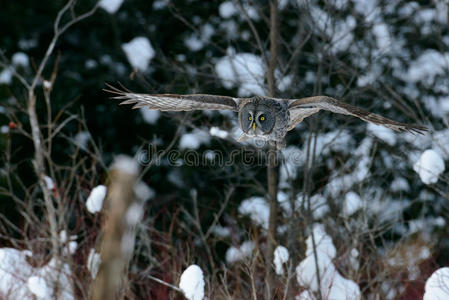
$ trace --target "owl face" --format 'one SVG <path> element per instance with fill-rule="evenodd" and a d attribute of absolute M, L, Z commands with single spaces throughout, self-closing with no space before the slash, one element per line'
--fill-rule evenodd
<path fill-rule="evenodd" d="M 275 113 L 273 109 L 266 105 L 261 103 L 256 103 L 247 103 L 240 111 L 239 116 L 241 128 L 246 134 L 254 136 L 262 135 L 266 135 L 270 134 L 273 129 L 275 125 L 276 118 Z"/>

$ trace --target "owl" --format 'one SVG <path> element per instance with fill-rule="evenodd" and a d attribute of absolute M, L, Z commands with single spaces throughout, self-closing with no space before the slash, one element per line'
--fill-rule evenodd
<path fill-rule="evenodd" d="M 145 94 L 135 93 L 124 88 L 122 90 L 107 84 L 108 88 L 104 90 L 115 95 L 111 98 L 125 100 L 119 104 L 134 104 L 133 108 L 146 108 L 163 111 L 221 110 L 229 110 L 237 112 L 240 127 L 243 133 L 237 141 L 244 141 L 250 138 L 262 139 L 276 145 L 278 149 L 285 147 L 285 137 L 288 131 L 293 129 L 307 117 L 324 110 L 336 113 L 358 117 L 364 121 L 387 127 L 396 131 L 405 131 L 422 134 L 428 129 L 424 126 L 401 123 L 370 112 L 327 96 L 317 96 L 298 99 L 283 99 L 258 96 L 247 98 L 238 98 L 218 95 L 198 94 L 181 95 L 177 94 Z"/>

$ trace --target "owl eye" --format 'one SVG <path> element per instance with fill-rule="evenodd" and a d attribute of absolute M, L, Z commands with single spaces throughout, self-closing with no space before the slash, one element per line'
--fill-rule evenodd
<path fill-rule="evenodd" d="M 252 119 L 251 115 L 250 117 L 249 115 L 248 120 L 251 121 Z"/>
<path fill-rule="evenodd" d="M 259 119 L 262 123 L 265 119 L 265 116 L 263 115 L 262 114 L 259 118 Z"/>

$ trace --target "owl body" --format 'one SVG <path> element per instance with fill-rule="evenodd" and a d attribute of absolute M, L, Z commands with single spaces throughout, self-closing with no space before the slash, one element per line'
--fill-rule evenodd
<path fill-rule="evenodd" d="M 133 108 L 147 108 L 155 110 L 170 111 L 215 110 L 229 110 L 238 112 L 238 120 L 243 133 L 238 141 L 242 141 L 251 138 L 262 139 L 276 145 L 278 149 L 285 146 L 285 137 L 287 133 L 309 116 L 323 110 L 356 117 L 366 122 L 384 126 L 396 131 L 405 131 L 421 134 L 429 129 L 423 126 L 398 122 L 327 96 L 318 96 L 296 99 L 281 99 L 259 96 L 248 98 L 240 98 L 216 95 L 198 94 L 181 95 L 177 94 L 145 94 L 135 93 L 124 88 L 122 90 L 109 85 L 106 91 L 114 94 L 114 99 L 124 100 L 119 104 L 134 104 Z"/>

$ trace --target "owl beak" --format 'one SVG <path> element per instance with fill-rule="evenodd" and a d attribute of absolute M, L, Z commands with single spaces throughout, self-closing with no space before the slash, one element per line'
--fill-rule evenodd
<path fill-rule="evenodd" d="M 253 131 L 257 130 L 256 129 L 256 124 L 257 123 L 253 122 L 252 127 Z"/>

